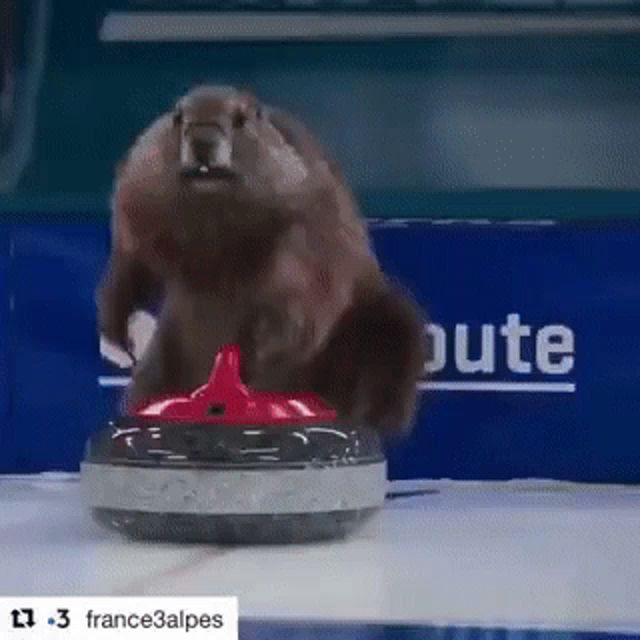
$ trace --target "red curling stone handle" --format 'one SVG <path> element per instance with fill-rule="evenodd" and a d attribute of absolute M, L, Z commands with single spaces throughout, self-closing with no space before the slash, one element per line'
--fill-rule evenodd
<path fill-rule="evenodd" d="M 315 393 L 285 393 L 254 391 L 244 384 L 240 376 L 241 353 L 238 345 L 227 345 L 221 349 L 215 357 L 214 364 L 207 383 L 188 395 L 154 400 L 140 408 L 135 415 L 142 418 L 154 418 L 155 420 L 197 423 L 257 425 L 278 424 L 295 425 L 307 425 L 332 422 L 336 420 L 337 415 L 334 409 L 325 404 Z"/>

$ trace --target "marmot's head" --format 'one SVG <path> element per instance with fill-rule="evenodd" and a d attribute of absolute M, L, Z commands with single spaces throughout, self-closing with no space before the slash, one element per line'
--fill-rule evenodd
<path fill-rule="evenodd" d="M 299 151 L 290 144 L 271 120 L 268 107 L 262 105 L 254 95 L 227 87 L 206 86 L 197 88 L 178 100 L 171 116 L 171 131 L 166 132 L 167 142 L 172 148 L 175 171 L 184 189 L 204 193 L 233 193 L 249 189 L 256 197 L 276 191 L 293 189 L 307 178 L 309 170 Z"/>
<path fill-rule="evenodd" d="M 151 192 L 178 195 L 183 201 L 204 202 L 213 208 L 237 200 L 258 204 L 262 202 L 272 203 L 274 198 L 290 195 L 309 188 L 319 178 L 317 158 L 305 157 L 304 141 L 292 139 L 291 131 L 283 131 L 282 118 L 250 93 L 230 87 L 214 86 L 200 86 L 180 98 L 171 110 L 160 117 L 137 139 L 121 167 L 119 182 L 143 196 Z"/>
<path fill-rule="evenodd" d="M 128 245 L 170 255 L 208 253 L 224 239 L 228 246 L 235 232 L 250 233 L 286 225 L 273 224 L 301 213 L 306 214 L 336 190 L 335 176 L 318 147 L 301 124 L 279 111 L 264 105 L 251 93 L 230 87 L 199 86 L 180 98 L 171 110 L 159 117 L 136 141 L 119 169 L 114 196 L 115 209 L 120 221 L 120 234 L 129 237 Z"/>

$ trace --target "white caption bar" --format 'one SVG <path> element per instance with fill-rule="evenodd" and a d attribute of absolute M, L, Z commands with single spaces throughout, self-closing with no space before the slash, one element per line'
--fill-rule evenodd
<path fill-rule="evenodd" d="M 238 603 L 235 597 L 216 598 L 200 597 L 179 598 L 123 597 L 14 597 L 0 599 L 0 638 L 7 640 L 140 640 L 147 638 L 158 640 L 175 640 L 182 638 L 189 640 L 238 640 Z"/>

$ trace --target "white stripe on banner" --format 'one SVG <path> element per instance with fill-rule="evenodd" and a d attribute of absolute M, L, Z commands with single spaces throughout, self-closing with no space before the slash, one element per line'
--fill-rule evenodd
<path fill-rule="evenodd" d="M 130 381 L 130 377 L 124 376 L 100 376 L 98 379 L 99 386 L 104 387 L 126 387 Z"/>
<path fill-rule="evenodd" d="M 576 393 L 576 384 L 569 382 L 514 382 L 506 381 L 474 382 L 444 381 L 442 382 L 419 383 L 417 387 L 421 390 L 452 391 L 475 392 L 495 392 L 506 393 L 510 392 L 527 393 Z"/>
<path fill-rule="evenodd" d="M 521 382 L 499 381 L 484 382 L 460 381 L 441 381 L 439 382 L 419 383 L 417 388 L 421 391 L 431 390 L 436 391 L 481 392 L 491 392 L 506 393 L 510 392 L 525 393 L 576 393 L 576 384 L 571 382 Z M 100 376 L 97 383 L 102 387 L 124 387 L 128 385 L 131 377 L 123 376 Z"/>

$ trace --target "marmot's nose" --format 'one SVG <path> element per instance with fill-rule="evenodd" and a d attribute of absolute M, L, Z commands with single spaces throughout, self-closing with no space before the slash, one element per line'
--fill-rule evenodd
<path fill-rule="evenodd" d="M 228 166 L 230 159 L 230 146 L 229 141 L 222 128 L 215 125 L 196 126 L 192 133 L 192 150 L 195 159 L 199 164 L 213 166 Z"/>
<path fill-rule="evenodd" d="M 213 152 L 216 143 L 213 141 L 201 138 L 194 138 L 191 143 L 193 157 L 196 163 L 202 165 L 206 165 L 210 164 L 212 157 L 216 154 Z"/>

